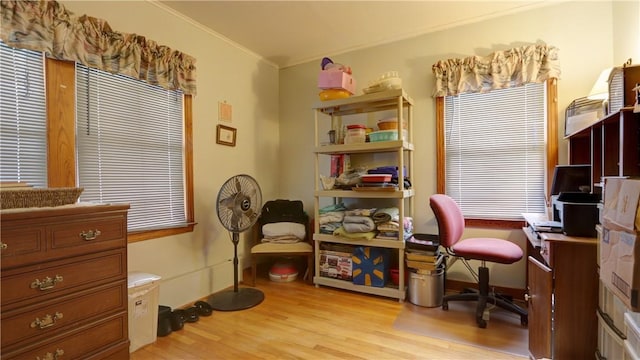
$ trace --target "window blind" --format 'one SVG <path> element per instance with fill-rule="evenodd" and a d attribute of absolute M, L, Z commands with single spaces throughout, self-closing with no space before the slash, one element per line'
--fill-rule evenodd
<path fill-rule="evenodd" d="M 129 203 L 128 231 L 139 231 L 182 226 L 186 225 L 184 184 L 183 109 L 183 96 L 181 92 L 163 89 L 125 76 L 112 74 L 76 64 L 77 84 L 77 134 L 79 186 L 85 188 L 80 199 L 84 201 L 96 201 L 104 203 Z"/>
<path fill-rule="evenodd" d="M 7 182 L 24 182 L 37 187 L 47 187 L 47 136 L 45 90 L 44 81 L 44 58 L 41 52 L 11 48 L 0 42 L 0 181 Z"/>
<path fill-rule="evenodd" d="M 457 201 L 466 217 L 481 219 L 520 219 L 523 212 L 545 213 L 546 119 L 546 84 L 542 83 L 492 91 L 487 93 L 472 93 L 445 97 L 446 193 Z"/>

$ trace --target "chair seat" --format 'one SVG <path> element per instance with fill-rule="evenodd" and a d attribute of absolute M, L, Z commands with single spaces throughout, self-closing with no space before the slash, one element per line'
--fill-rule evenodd
<path fill-rule="evenodd" d="M 269 242 L 261 243 L 256 245 L 251 248 L 251 253 L 254 254 L 277 253 L 312 253 L 313 249 L 312 245 L 306 242 L 301 241 L 294 243 L 267 243 Z"/>
<path fill-rule="evenodd" d="M 505 264 L 510 264 L 520 260 L 523 256 L 523 251 L 519 246 L 509 241 L 495 238 L 469 238 L 462 241 L 457 242 L 452 248 L 456 255 L 468 259 L 482 260 Z"/>

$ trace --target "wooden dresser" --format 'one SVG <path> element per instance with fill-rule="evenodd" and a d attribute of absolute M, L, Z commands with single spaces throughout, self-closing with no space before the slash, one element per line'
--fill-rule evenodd
<path fill-rule="evenodd" d="M 16 359 L 129 359 L 127 265 L 127 212 L 130 205 L 89 205 L 80 204 L 49 208 L 17 209 L 3 210 L 0 214 L 1 269 L 0 292 L 1 301 L 0 314 L 0 356 L 1 360 Z"/>

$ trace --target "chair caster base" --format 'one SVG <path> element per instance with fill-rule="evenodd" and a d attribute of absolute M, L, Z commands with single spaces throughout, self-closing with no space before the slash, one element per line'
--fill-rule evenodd
<path fill-rule="evenodd" d="M 483 328 L 483 329 L 487 327 L 487 323 L 484 319 L 480 318 L 479 319 L 478 317 L 477 322 L 479 328 Z"/>

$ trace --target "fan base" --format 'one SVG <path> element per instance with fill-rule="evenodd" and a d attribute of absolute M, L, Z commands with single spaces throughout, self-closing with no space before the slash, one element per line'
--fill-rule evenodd
<path fill-rule="evenodd" d="M 208 298 L 207 302 L 211 305 L 214 310 L 223 311 L 232 311 L 248 309 L 261 303 L 264 299 L 264 295 L 262 291 L 254 288 L 239 288 L 237 292 L 232 290 L 220 292 L 212 295 Z"/>

